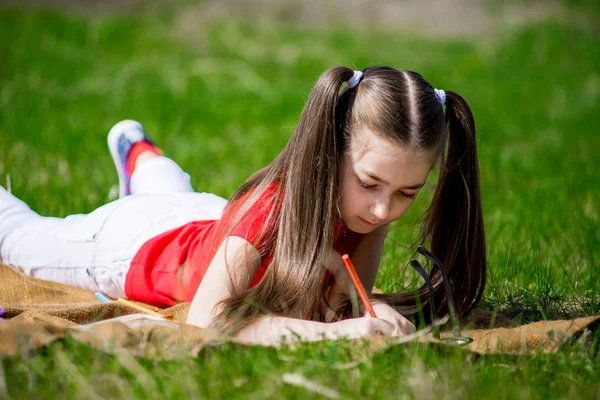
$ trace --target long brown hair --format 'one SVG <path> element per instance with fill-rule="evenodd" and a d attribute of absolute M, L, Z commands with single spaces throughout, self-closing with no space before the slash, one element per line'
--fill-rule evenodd
<path fill-rule="evenodd" d="M 232 334 L 252 321 L 266 314 L 283 315 L 294 318 L 322 321 L 326 320 L 323 310 L 325 277 L 333 244 L 334 224 L 338 211 L 340 163 L 352 140 L 363 127 L 401 145 L 440 150 L 443 160 L 437 189 L 424 221 L 422 240 L 446 265 L 460 314 L 465 315 L 480 301 L 485 286 L 486 272 L 486 252 L 479 186 L 479 176 L 473 116 L 465 100 L 454 92 L 446 91 L 446 114 L 432 86 L 417 73 L 385 67 L 365 68 L 362 81 L 355 87 L 341 91 L 343 84 L 353 76 L 353 70 L 345 67 L 335 67 L 323 73 L 312 90 L 295 132 L 282 152 L 266 167 L 256 173 L 231 196 L 230 204 L 243 203 L 228 224 L 222 224 L 215 235 L 219 244 L 266 189 L 275 184 L 274 202 L 279 207 L 273 207 L 257 242 L 257 249 L 263 258 L 269 251 L 273 256 L 264 277 L 252 289 L 240 290 L 231 278 L 232 296 L 220 303 L 221 310 L 213 325 Z M 408 317 L 418 312 L 416 293 L 376 295 Z M 238 275 L 235 282 L 252 280 L 243 264 L 248 261 L 241 255 L 229 268 L 231 274 Z M 446 309 L 444 290 L 439 272 L 434 272 L 432 277 L 440 313 Z M 351 317 L 351 307 L 340 307 L 335 319 Z M 423 286 L 419 291 L 419 301 L 427 308 L 429 294 Z"/>

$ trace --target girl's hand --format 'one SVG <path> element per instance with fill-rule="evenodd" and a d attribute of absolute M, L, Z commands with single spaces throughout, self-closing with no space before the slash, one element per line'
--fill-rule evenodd
<path fill-rule="evenodd" d="M 335 339 L 344 337 L 350 339 L 368 338 L 369 337 L 381 335 L 388 336 L 393 336 L 396 330 L 396 326 L 390 322 L 384 319 L 368 317 L 364 317 L 360 318 L 352 318 L 340 321 L 330 324 L 332 329 L 331 332 L 334 337 L 330 337 L 331 339 Z"/>
<path fill-rule="evenodd" d="M 391 336 L 404 336 L 415 332 L 416 330 L 415 326 L 407 319 L 386 303 L 375 301 L 373 304 L 373 308 L 378 319 L 384 320 L 394 325 L 394 329 Z M 366 311 L 365 317 L 369 315 Z"/>

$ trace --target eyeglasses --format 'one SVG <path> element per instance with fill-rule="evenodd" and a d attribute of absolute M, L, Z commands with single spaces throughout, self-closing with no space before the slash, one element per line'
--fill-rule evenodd
<path fill-rule="evenodd" d="M 418 246 L 417 251 L 435 264 L 441 273 L 446 295 L 453 333 L 453 336 L 441 340 L 439 327 L 433 330 L 433 336 L 441 341 L 456 345 L 465 345 L 472 342 L 472 338 L 461 335 L 460 321 L 457 314 L 456 307 L 450 284 L 446 270 L 442 262 L 429 251 L 422 246 Z M 436 310 L 433 285 L 428 274 L 421 264 L 414 258 L 410 260 L 410 264 L 424 279 L 429 292 L 429 297 L 431 317 L 432 323 L 438 320 Z"/>

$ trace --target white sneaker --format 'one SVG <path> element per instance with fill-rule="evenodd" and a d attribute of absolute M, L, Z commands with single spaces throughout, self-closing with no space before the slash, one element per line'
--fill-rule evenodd
<path fill-rule="evenodd" d="M 130 151 L 134 144 L 143 141 L 153 144 L 146 136 L 140 123 L 133 120 L 125 120 L 116 124 L 110 131 L 108 135 L 108 146 L 119 176 L 119 196 L 120 198 L 131 194 L 130 189 L 130 176 L 128 172 L 127 163 Z"/>

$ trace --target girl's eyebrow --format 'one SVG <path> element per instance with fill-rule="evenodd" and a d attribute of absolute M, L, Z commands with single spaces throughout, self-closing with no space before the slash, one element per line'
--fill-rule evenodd
<path fill-rule="evenodd" d="M 363 171 L 365 172 L 367 176 L 376 181 L 382 183 L 386 185 L 391 185 L 388 182 L 369 171 Z M 414 190 L 422 188 L 425 184 L 425 182 L 420 183 L 407 186 L 402 187 L 399 189 L 405 189 Z"/>

